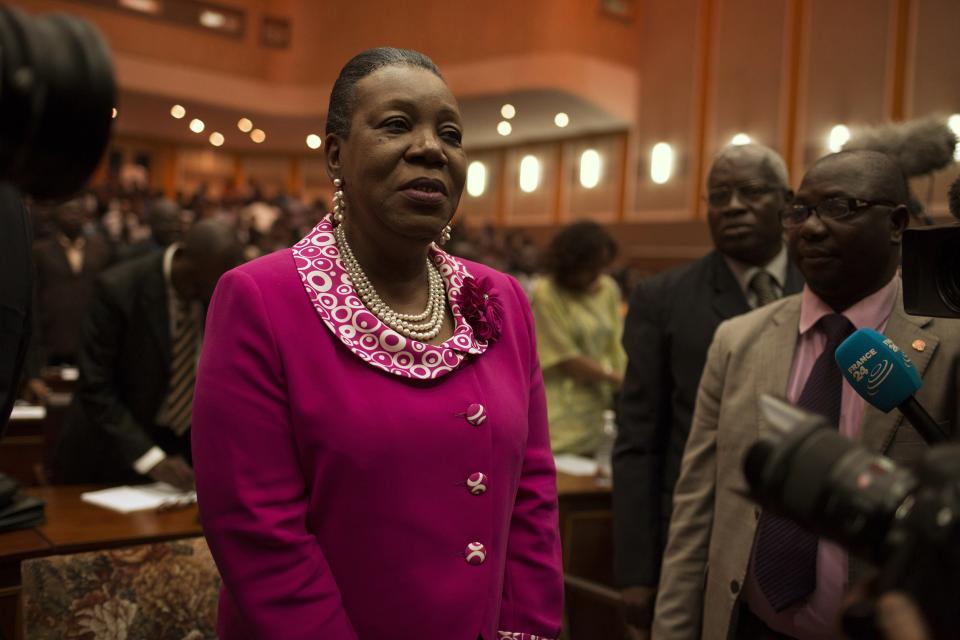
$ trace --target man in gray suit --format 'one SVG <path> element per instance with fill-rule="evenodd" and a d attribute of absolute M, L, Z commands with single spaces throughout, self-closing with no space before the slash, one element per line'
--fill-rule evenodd
<path fill-rule="evenodd" d="M 745 452 L 768 428 L 758 410 L 758 397 L 766 392 L 829 416 L 843 434 L 900 462 L 913 462 L 923 454 L 925 442 L 897 411 L 886 415 L 865 404 L 851 388 L 834 376 L 833 348 L 855 328 L 872 327 L 907 349 L 925 384 L 916 396 L 948 433 L 956 431 L 960 373 L 960 322 L 909 316 L 903 310 L 898 270 L 901 237 L 908 220 L 906 180 L 897 165 L 885 155 L 864 150 L 830 155 L 817 162 L 808 172 L 783 220 L 791 250 L 807 283 L 803 292 L 723 323 L 716 332 L 700 384 L 695 412 L 677 486 L 655 613 L 653 636 L 666 639 L 805 638 L 832 637 L 841 596 L 849 583 L 852 563 L 842 549 L 823 540 L 802 544 L 803 531 L 773 524 L 774 515 L 762 512 L 741 495 L 747 490 L 741 467 Z"/>
<path fill-rule="evenodd" d="M 638 284 L 632 295 L 622 341 L 629 359 L 620 402 L 619 427 L 613 462 L 615 570 L 634 637 L 642 638 L 649 634 L 663 548 L 671 512 L 671 499 L 692 417 L 698 384 L 713 334 L 720 322 L 802 289 L 802 277 L 787 255 L 780 218 L 781 211 L 793 200 L 784 162 L 775 151 L 760 145 L 726 146 L 714 159 L 707 178 L 707 214 L 715 250 L 695 262 L 661 273 Z"/>

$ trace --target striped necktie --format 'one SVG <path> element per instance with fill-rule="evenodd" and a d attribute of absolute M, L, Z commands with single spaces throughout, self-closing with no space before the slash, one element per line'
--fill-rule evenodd
<path fill-rule="evenodd" d="M 818 537 L 789 520 L 764 510 L 758 524 L 756 541 L 753 552 L 753 570 L 760 588 L 773 609 L 778 612 L 802 601 L 815 590 L 817 581 L 816 569 L 817 563 Z M 825 349 L 815 362 L 796 405 L 823 416 L 832 426 L 839 427 L 842 396 L 842 376 L 834 358 L 835 349 L 854 331 L 854 327 L 846 317 L 840 314 L 828 314 L 819 320 L 820 329 L 827 335 Z"/>
<path fill-rule="evenodd" d="M 750 280 L 749 287 L 756 295 L 758 308 L 766 305 L 780 298 L 774 285 L 775 282 L 773 276 L 765 270 L 761 269 Z"/>
<path fill-rule="evenodd" d="M 169 390 L 160 422 L 170 428 L 178 435 L 183 435 L 191 424 L 192 403 L 196 373 L 197 350 L 199 342 L 199 324 L 192 311 L 190 302 L 178 301 L 176 307 L 176 318 L 170 374 Z"/>

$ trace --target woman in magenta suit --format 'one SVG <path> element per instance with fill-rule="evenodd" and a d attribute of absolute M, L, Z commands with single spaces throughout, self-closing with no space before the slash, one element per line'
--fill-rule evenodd
<path fill-rule="evenodd" d="M 377 48 L 356 56 L 343 68 L 331 94 L 325 141 L 327 170 L 336 188 L 334 212 L 291 249 L 273 253 L 227 273 L 219 283 L 210 308 L 194 403 L 193 452 L 203 528 L 223 579 L 219 616 L 221 639 L 274 638 L 289 640 L 545 640 L 558 637 L 563 606 L 555 479 L 532 319 L 525 295 L 515 280 L 492 269 L 445 254 L 435 243 L 446 236 L 466 178 L 459 107 L 431 60 L 413 51 Z"/>

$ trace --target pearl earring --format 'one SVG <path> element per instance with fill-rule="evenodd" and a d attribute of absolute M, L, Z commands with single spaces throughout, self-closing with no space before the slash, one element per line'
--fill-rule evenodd
<path fill-rule="evenodd" d="M 446 225 L 442 231 L 439 240 L 439 244 L 443 245 L 447 243 L 451 238 L 451 234 L 452 230 L 450 225 Z"/>
<path fill-rule="evenodd" d="M 339 178 L 335 178 L 333 181 L 333 186 L 335 187 L 335 191 L 333 195 L 333 220 L 339 224 L 343 222 L 345 217 L 346 207 L 344 200 L 344 194 L 342 190 L 343 181 Z"/>

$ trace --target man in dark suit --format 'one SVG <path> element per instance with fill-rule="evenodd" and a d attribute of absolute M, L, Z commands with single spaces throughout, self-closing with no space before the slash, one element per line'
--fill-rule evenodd
<path fill-rule="evenodd" d="M 628 619 L 636 637 L 646 637 L 651 622 L 662 554 L 671 513 L 671 500 L 692 418 L 697 388 L 714 332 L 720 322 L 802 288 L 802 277 L 788 259 L 779 214 L 792 198 L 784 162 L 773 150 L 759 145 L 727 146 L 714 160 L 707 179 L 708 222 L 716 249 L 696 262 L 663 273 L 640 283 L 632 293 L 623 341 L 629 360 L 621 397 L 618 435 L 613 457 L 614 493 L 615 573 L 627 606 Z"/>
<path fill-rule="evenodd" d="M 98 235 L 84 235 L 84 226 L 88 216 L 84 199 L 78 198 L 64 203 L 56 208 L 52 216 L 57 233 L 52 237 L 37 241 L 34 247 L 34 260 L 36 268 L 39 334 L 36 338 L 41 364 L 76 364 L 80 333 L 79 318 L 83 317 L 91 298 L 95 279 L 111 262 L 112 252 L 108 242 Z"/>
<path fill-rule="evenodd" d="M 190 466 L 189 427 L 196 362 L 199 354 L 205 311 L 219 276 L 239 262 L 240 248 L 233 230 L 215 221 L 201 221 L 190 230 L 183 245 L 173 244 L 168 249 L 124 263 L 105 272 L 98 281 L 84 327 L 79 359 L 80 383 L 55 453 L 54 476 L 59 483 L 111 483 L 144 481 L 147 477 L 183 488 L 193 488 L 193 474 Z"/>
<path fill-rule="evenodd" d="M 165 249 L 173 243 L 181 241 L 183 234 L 183 212 L 179 204 L 171 200 L 165 199 L 155 199 L 148 204 L 147 215 L 147 223 L 150 229 L 150 237 L 138 242 L 125 246 L 118 251 L 118 261 L 126 261 L 157 251 Z"/>

